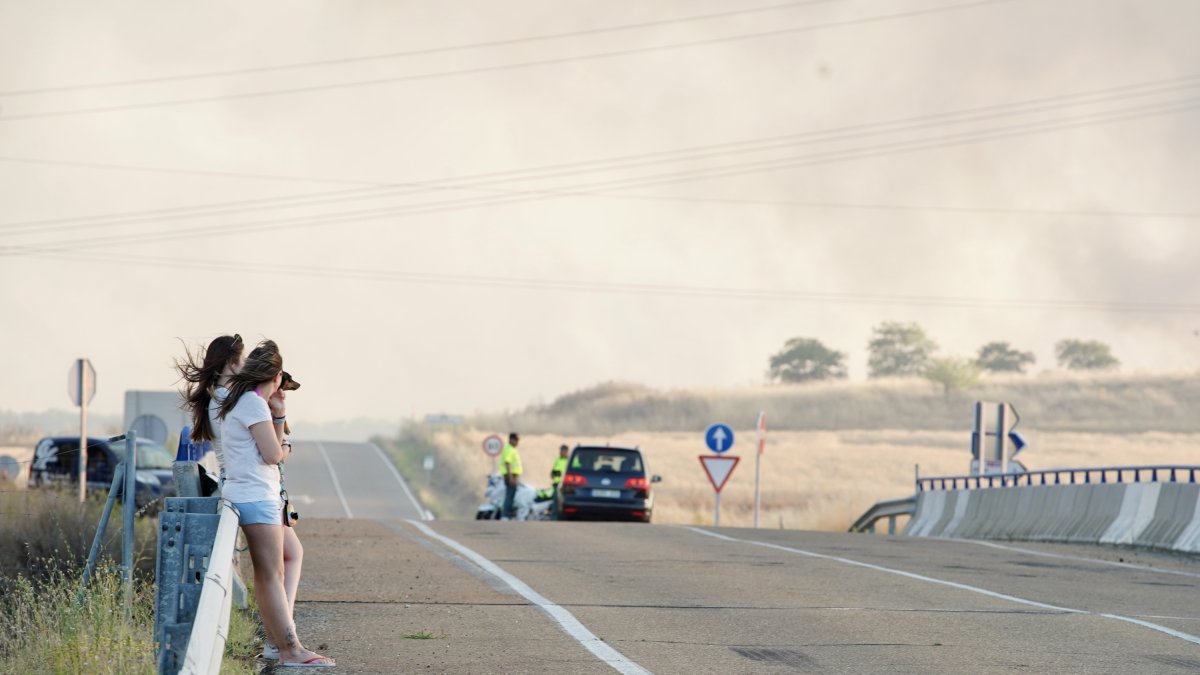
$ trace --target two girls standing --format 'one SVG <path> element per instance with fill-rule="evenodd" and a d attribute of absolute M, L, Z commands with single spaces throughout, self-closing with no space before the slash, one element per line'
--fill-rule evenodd
<path fill-rule="evenodd" d="M 222 475 L 222 497 L 234 505 L 249 548 L 255 575 L 255 595 L 268 639 L 264 656 L 271 657 L 274 646 L 280 667 L 333 667 L 335 661 L 304 648 L 298 639 L 292 618 L 302 553 L 296 533 L 284 523 L 279 464 L 288 458 L 292 447 L 285 441 L 286 401 L 281 385 L 284 362 L 273 340 L 260 343 L 239 365 L 241 346 L 240 336 L 222 336 L 211 343 L 199 368 L 190 359 L 179 368 L 189 385 L 186 399 L 193 415 L 195 441 L 212 440 L 217 446 Z M 293 549 L 291 570 L 285 562 L 285 550 Z M 199 437 L 206 429 L 210 438 Z"/>

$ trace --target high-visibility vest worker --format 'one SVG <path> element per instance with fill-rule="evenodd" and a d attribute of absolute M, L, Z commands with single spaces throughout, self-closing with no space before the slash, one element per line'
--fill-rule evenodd
<path fill-rule="evenodd" d="M 499 461 L 501 475 L 507 476 L 510 472 L 515 477 L 519 477 L 522 473 L 522 468 L 520 456 L 515 445 L 511 441 L 505 444 L 500 454 Z"/>
<path fill-rule="evenodd" d="M 552 486 L 557 486 L 561 483 L 562 478 L 566 471 L 568 463 L 568 458 L 567 456 L 569 449 L 567 445 L 562 445 L 560 448 L 560 456 L 555 461 L 552 467 L 551 474 L 551 480 Z"/>

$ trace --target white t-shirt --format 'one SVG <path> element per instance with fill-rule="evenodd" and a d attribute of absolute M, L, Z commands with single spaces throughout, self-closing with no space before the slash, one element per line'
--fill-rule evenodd
<path fill-rule="evenodd" d="M 225 471 L 225 461 L 222 448 L 221 421 L 218 416 L 221 405 L 229 392 L 225 386 L 218 386 L 213 390 L 213 394 L 208 405 L 208 414 L 212 435 L 211 446 L 217 461 L 221 479 L 223 482 Z"/>
<path fill-rule="evenodd" d="M 236 503 L 276 500 L 280 498 L 281 481 L 279 467 L 265 462 L 248 427 L 258 423 L 272 424 L 272 415 L 266 401 L 253 390 L 242 395 L 234 407 L 221 422 L 221 432 L 226 478 L 222 490 L 222 497 Z"/>

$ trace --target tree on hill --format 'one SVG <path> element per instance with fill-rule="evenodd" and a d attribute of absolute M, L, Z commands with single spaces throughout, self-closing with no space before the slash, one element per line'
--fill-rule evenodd
<path fill-rule="evenodd" d="M 842 378 L 847 378 L 847 369 L 844 363 L 845 354 L 828 348 L 818 340 L 811 338 L 792 338 L 786 342 L 782 350 L 769 358 L 768 379 L 791 383 Z"/>
<path fill-rule="evenodd" d="M 1022 352 L 1011 347 L 1008 342 L 990 342 L 981 347 L 975 362 L 981 369 L 992 372 L 1010 372 L 1023 373 L 1026 367 L 1034 364 L 1037 360 L 1032 352 Z"/>
<path fill-rule="evenodd" d="M 923 329 L 916 323 L 886 322 L 875 327 L 868 346 L 869 352 L 869 377 L 902 376 L 913 376 L 920 375 L 932 354 L 937 348 L 936 343 L 927 337 Z"/>
<path fill-rule="evenodd" d="M 1107 344 L 1095 340 L 1087 341 L 1072 339 L 1065 339 L 1056 343 L 1055 348 L 1058 364 L 1069 370 L 1094 370 L 1115 369 L 1120 366 L 1119 360 L 1112 355 L 1110 348 Z"/>
<path fill-rule="evenodd" d="M 968 359 L 946 357 L 928 359 L 921 375 L 926 379 L 943 386 L 944 397 L 949 398 L 951 391 L 960 390 L 979 383 L 981 368 L 976 362 Z"/>

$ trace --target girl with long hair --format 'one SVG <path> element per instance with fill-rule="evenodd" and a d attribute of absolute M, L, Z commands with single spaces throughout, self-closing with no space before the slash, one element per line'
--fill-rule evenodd
<path fill-rule="evenodd" d="M 191 438 L 194 442 L 211 442 L 218 464 L 221 482 L 224 478 L 224 462 L 219 423 L 216 419 L 216 414 L 227 393 L 227 385 L 232 375 L 241 368 L 245 344 L 239 334 L 215 337 L 200 354 L 194 354 L 185 347 L 185 359 L 176 363 L 176 368 L 186 383 L 184 393 L 185 405 L 192 417 Z"/>
<path fill-rule="evenodd" d="M 269 642 L 278 648 L 279 666 L 332 667 L 335 661 L 304 648 L 297 637 L 292 617 L 293 592 L 290 598 L 285 578 L 284 545 L 289 527 L 284 526 L 279 464 L 288 458 L 292 448 L 285 442 L 286 402 L 281 386 L 283 365 L 282 358 L 274 341 L 265 340 L 248 355 L 240 370 L 229 377 L 228 391 L 217 413 L 225 456 L 226 476 L 222 494 L 238 511 L 240 524 L 247 540 L 255 574 L 255 594 Z"/>

